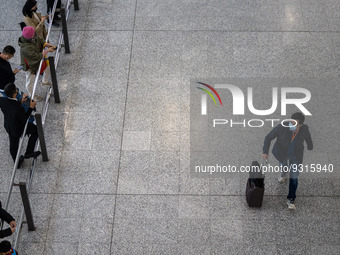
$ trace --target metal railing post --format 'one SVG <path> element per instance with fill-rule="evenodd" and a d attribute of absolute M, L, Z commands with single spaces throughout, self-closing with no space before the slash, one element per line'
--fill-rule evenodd
<path fill-rule="evenodd" d="M 79 10 L 79 5 L 78 0 L 74 0 L 73 2 L 74 6 L 74 10 L 77 10 L 75 11 Z"/>
<path fill-rule="evenodd" d="M 58 86 L 56 74 L 56 72 L 54 58 L 52 55 L 50 58 L 49 56 L 49 60 L 51 76 L 53 91 L 54 95 L 55 103 L 60 103 L 59 91 Z"/>
<path fill-rule="evenodd" d="M 61 10 L 62 29 L 63 37 L 64 37 L 64 41 L 65 53 L 70 53 L 69 39 L 68 36 L 67 24 L 66 21 L 67 21 L 66 16 L 65 9 L 64 5 L 62 5 L 60 10 Z"/>
<path fill-rule="evenodd" d="M 33 219 L 30 205 L 27 191 L 26 187 L 26 183 L 24 182 L 20 182 L 19 185 L 21 195 L 24 208 L 26 216 L 26 218 L 28 226 L 28 230 L 30 231 L 34 231 L 35 229 L 34 223 Z"/>
<path fill-rule="evenodd" d="M 47 151 L 45 140 L 45 139 L 42 122 L 41 114 L 35 114 L 35 119 L 36 119 L 38 135 L 41 149 L 42 154 L 42 158 L 44 162 L 45 162 L 49 161 Z"/>

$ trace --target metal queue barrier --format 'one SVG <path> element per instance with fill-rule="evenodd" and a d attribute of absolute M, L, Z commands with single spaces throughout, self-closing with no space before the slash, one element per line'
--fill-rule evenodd
<path fill-rule="evenodd" d="M 50 98 L 53 92 L 55 103 L 60 103 L 59 93 L 57 81 L 56 71 L 60 55 L 61 47 L 65 47 L 65 53 L 70 53 L 68 34 L 67 29 L 67 22 L 70 12 L 70 8 L 73 3 L 74 7 L 74 10 L 79 10 L 79 5 L 78 0 L 67 0 L 67 3 L 60 8 L 62 26 L 62 30 L 60 33 L 56 51 L 54 57 L 52 55 L 48 58 L 50 66 L 52 86 L 48 90 L 44 104 L 42 114 L 35 114 L 39 139 L 38 139 L 35 147 L 35 151 L 41 148 L 43 162 L 48 161 L 48 157 L 45 140 L 43 129 L 48 111 Z M 23 134 L 20 139 L 18 150 L 15 161 L 12 173 L 9 187 L 5 203 L 3 209 L 8 210 L 9 203 L 12 192 L 14 186 L 18 186 L 20 188 L 20 192 L 23 204 L 20 216 L 17 222 L 17 228 L 15 233 L 14 233 L 12 245 L 16 249 L 21 229 L 23 223 L 27 223 L 29 232 L 35 230 L 35 228 L 32 214 L 29 199 L 29 193 L 35 169 L 37 163 L 37 159 L 33 159 L 26 182 L 14 183 L 18 164 L 22 149 L 28 122 L 27 120 Z M 51 13 L 49 15 L 49 20 L 52 21 L 57 8 L 56 8 L 58 0 L 55 0 Z M 33 88 L 33 92 L 30 98 L 34 98 L 37 85 L 39 81 L 39 75 L 36 75 L 36 77 Z M 49 38 L 52 26 L 52 22 L 49 22 L 48 30 L 46 40 L 47 42 Z M 44 58 L 40 63 L 37 74 L 39 74 L 44 60 Z M 26 216 L 26 221 L 24 221 L 24 213 Z M 1 230 L 3 227 L 3 222 L 1 222 Z"/>

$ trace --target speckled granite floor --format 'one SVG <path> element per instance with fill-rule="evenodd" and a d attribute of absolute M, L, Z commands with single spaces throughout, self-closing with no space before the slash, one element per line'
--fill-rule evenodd
<path fill-rule="evenodd" d="M 340 254 L 340 243 L 339 110 L 339 85 L 311 84 L 313 116 L 308 119 L 315 146 L 313 152 L 306 152 L 305 162 L 334 163 L 334 174 L 315 178 L 301 178 L 298 190 L 297 211 L 289 212 L 284 203 L 288 187 L 285 183 L 279 187 L 274 176 L 267 176 L 264 203 L 260 210 L 247 208 L 244 196 L 245 179 L 240 177 L 233 179 L 214 179 L 190 178 L 188 167 L 190 128 L 190 78 L 279 78 L 283 81 L 288 78 L 312 79 L 327 78 L 339 81 L 340 61 L 340 0 L 167 0 L 79 0 L 80 11 L 72 11 L 68 24 L 71 54 L 62 54 L 57 74 L 60 88 L 61 104 L 51 103 L 47 118 L 45 132 L 50 161 L 46 164 L 40 161 L 34 177 L 30 198 L 37 231 L 29 233 L 25 224 L 20 238 L 18 250 L 22 255 L 95 254 L 186 254 Z M 10 43 L 19 51 L 17 40 L 20 35 L 21 10 L 24 0 L 2 0 L 0 49 Z M 8 150 L 8 137 L 2 127 L 0 196 L 3 201 L 7 191 L 12 165 Z M 231 147 L 226 149 L 225 154 L 247 164 L 255 159 L 253 154 L 246 154 Z M 16 189 L 12 197 L 9 210 L 16 218 L 19 214 L 20 198 Z M 24 180 L 28 172 L 27 167 L 18 172 L 17 180 Z M 16 84 L 24 89 L 24 75 L 19 73 Z M 266 130 L 262 130 L 255 142 L 260 146 Z M 15 68 L 19 63 L 19 53 L 10 61 Z M 40 1 L 38 9 L 44 13 L 45 5 Z M 249 146 L 246 151 L 256 152 Z"/>

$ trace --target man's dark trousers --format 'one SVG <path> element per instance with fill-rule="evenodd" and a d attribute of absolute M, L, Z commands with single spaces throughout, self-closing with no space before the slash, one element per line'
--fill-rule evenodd
<path fill-rule="evenodd" d="M 33 123 L 29 122 L 27 127 L 26 134 L 27 135 L 29 135 L 29 138 L 25 154 L 30 154 L 34 152 L 35 145 L 38 137 L 37 127 Z M 13 159 L 13 161 L 15 161 L 20 139 L 20 137 L 10 136 L 9 135 L 10 143 L 10 153 Z"/>
<path fill-rule="evenodd" d="M 55 0 L 49 0 L 45 1 L 47 2 L 47 13 L 50 13 L 52 11 Z M 59 8 L 61 7 L 61 0 L 58 0 L 57 5 L 56 7 Z M 60 12 L 55 12 L 55 15 L 58 15 L 59 13 Z"/>

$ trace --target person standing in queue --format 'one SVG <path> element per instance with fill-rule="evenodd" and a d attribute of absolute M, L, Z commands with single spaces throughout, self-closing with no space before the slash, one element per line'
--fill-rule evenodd
<path fill-rule="evenodd" d="M 20 103 L 16 98 L 18 91 L 15 84 L 11 83 L 6 85 L 4 91 L 8 98 L 0 97 L 0 108 L 4 115 L 4 126 L 9 136 L 10 144 L 10 153 L 14 162 L 16 158 L 17 153 L 20 139 L 24 131 L 27 120 L 32 112 L 36 105 L 35 101 L 31 100 L 29 109 L 25 112 L 24 108 L 22 107 L 22 103 L 27 100 L 27 94 L 23 94 L 23 99 Z M 38 137 L 37 126 L 31 122 L 28 122 L 26 133 L 29 137 L 25 155 L 23 156 L 21 155 L 19 160 L 18 167 L 19 169 L 21 164 L 24 160 L 24 158 L 36 158 L 42 153 L 39 151 L 34 151 L 36 142 Z"/>

